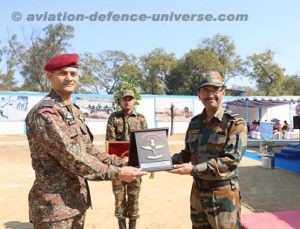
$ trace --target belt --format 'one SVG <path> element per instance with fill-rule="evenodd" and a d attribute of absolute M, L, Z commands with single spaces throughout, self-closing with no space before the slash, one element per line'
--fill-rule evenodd
<path fill-rule="evenodd" d="M 231 180 L 207 180 L 195 179 L 196 184 L 200 191 L 206 191 L 220 187 L 226 186 L 228 185 L 232 185 Z"/>

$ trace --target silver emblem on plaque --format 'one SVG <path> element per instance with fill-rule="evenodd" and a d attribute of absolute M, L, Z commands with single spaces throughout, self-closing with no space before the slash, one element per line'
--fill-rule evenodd
<path fill-rule="evenodd" d="M 149 151 L 152 151 L 153 155 L 150 155 L 145 158 L 149 159 L 153 159 L 154 160 L 162 157 L 163 156 L 159 154 L 159 155 L 156 154 L 156 150 L 160 149 L 164 147 L 164 145 L 156 145 L 155 142 L 155 138 L 154 140 L 153 138 L 149 140 L 150 144 L 149 146 L 139 146 L 142 148 Z"/>

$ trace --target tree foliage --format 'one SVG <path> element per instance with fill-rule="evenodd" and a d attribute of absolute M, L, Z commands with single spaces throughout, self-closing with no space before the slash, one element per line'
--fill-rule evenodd
<path fill-rule="evenodd" d="M 219 34 L 215 34 L 212 38 L 204 38 L 198 46 L 201 49 L 203 49 L 211 51 L 215 53 L 218 57 L 220 63 L 224 66 L 223 68 L 223 72 L 219 72 L 222 74 L 220 75 L 226 76 L 226 80 L 227 80 L 231 77 L 235 76 L 240 75 L 243 73 L 243 62 L 241 58 L 236 52 L 236 48 L 234 43 L 230 38 L 229 36 Z"/>
<path fill-rule="evenodd" d="M 217 55 L 213 52 L 208 50 L 200 49 L 195 49 L 189 51 L 178 63 L 167 78 L 168 94 L 175 94 L 194 95 L 197 89 L 199 82 L 202 81 L 202 73 L 206 71 L 215 70 L 215 71 L 224 72 L 224 67 L 220 62 Z"/>
<path fill-rule="evenodd" d="M 166 94 L 166 79 L 170 73 L 170 72 L 176 63 L 176 59 L 174 53 L 168 53 L 162 49 L 153 49 L 149 54 L 143 55 L 140 59 L 142 67 L 142 71 L 143 75 L 142 85 L 141 85 L 143 93 L 148 94 Z"/>
<path fill-rule="evenodd" d="M 106 50 L 106 51 L 99 53 L 95 55 L 89 53 L 85 54 L 82 58 L 82 67 L 81 88 L 87 88 L 94 93 L 100 93 L 104 91 L 109 94 L 113 94 L 120 86 L 122 82 L 122 77 L 120 76 L 126 77 L 129 79 L 141 79 L 141 73 L 136 63 L 136 59 L 133 55 L 129 55 L 122 51 L 116 50 Z"/>
<path fill-rule="evenodd" d="M 244 90 L 246 95 L 299 95 L 299 75 L 285 76 L 284 71 L 273 59 L 274 55 L 271 49 L 260 53 L 254 53 L 244 60 L 237 54 L 234 41 L 227 35 L 217 34 L 211 37 L 207 37 L 201 40 L 197 49 L 192 49 L 184 54 L 181 58 L 177 59 L 173 53 L 169 53 L 161 48 L 155 48 L 150 52 L 139 57 L 132 55 L 120 50 L 108 50 L 100 52 L 82 54 L 80 64 L 81 78 L 78 92 L 87 93 L 105 93 L 118 95 L 119 92 L 125 88 L 134 90 L 136 94 L 140 93 L 147 94 L 169 94 L 194 95 L 198 84 L 204 71 L 211 70 L 219 71 L 226 81 L 232 77 L 237 77 L 242 80 L 246 78 L 256 81 L 257 88 L 244 87 L 240 88 L 234 84 L 237 90 Z M 0 47 L 0 61 L 1 65 L 0 80 L 0 90 L 24 90 L 45 92 L 50 89 L 43 70 L 46 61 L 56 54 L 66 51 L 70 45 L 69 41 L 74 35 L 74 27 L 60 23 L 54 25 L 50 24 L 38 33 L 34 31 L 26 38 L 26 42 L 21 42 L 15 34 L 8 38 L 8 46 Z M 20 74 L 23 81 L 17 81 Z"/>
<path fill-rule="evenodd" d="M 114 97 L 114 101 L 113 105 L 116 111 L 117 110 L 121 110 L 121 107 L 119 102 L 122 95 L 122 92 L 126 90 L 131 90 L 134 92 L 135 98 L 135 105 L 138 105 L 141 98 L 141 95 L 139 90 L 138 90 L 140 83 L 140 78 L 136 78 L 134 77 L 132 78 L 125 75 L 120 75 L 120 84 L 114 89 L 113 93 Z"/>
<path fill-rule="evenodd" d="M 65 51 L 69 44 L 67 41 L 73 37 L 74 27 L 60 23 L 53 25 L 51 24 L 44 28 L 42 35 L 32 32 L 29 46 L 19 42 L 16 35 L 13 35 L 9 41 L 9 48 L 16 57 L 20 65 L 21 71 L 24 81 L 22 88 L 23 90 L 38 91 L 44 92 L 50 90 L 49 85 L 44 74 L 44 70 L 43 68 L 46 63 L 48 59 L 61 52 Z"/>
<path fill-rule="evenodd" d="M 0 90 L 8 90 L 13 91 L 17 89 L 17 83 L 15 77 L 14 78 L 15 73 L 18 63 L 16 56 L 14 54 L 11 49 L 9 49 L 6 47 L 0 49 L 0 62 L 2 62 L 5 58 L 5 63 L 6 69 L 5 73 L 0 72 Z"/>
<path fill-rule="evenodd" d="M 287 95 L 300 95 L 300 75 L 292 75 L 290 76 L 286 76 L 287 78 L 284 85 L 284 94 Z"/>
<path fill-rule="evenodd" d="M 274 53 L 270 50 L 266 50 L 266 51 L 258 54 L 254 54 L 248 57 L 247 62 L 248 69 L 247 74 L 250 78 L 255 80 L 257 84 L 258 88 L 258 93 L 262 95 L 268 95 L 266 96 L 275 95 L 273 96 L 280 95 L 284 95 L 284 86 L 286 79 L 284 72 L 282 68 L 280 68 L 278 64 L 274 63 L 273 57 Z"/>

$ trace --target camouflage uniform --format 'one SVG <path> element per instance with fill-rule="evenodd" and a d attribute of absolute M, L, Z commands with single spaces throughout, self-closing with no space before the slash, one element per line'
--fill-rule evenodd
<path fill-rule="evenodd" d="M 193 182 L 190 199 L 191 221 L 192 219 L 193 229 L 208 228 L 241 228 L 240 219 L 240 194 L 238 182 L 238 165 L 246 149 L 247 141 L 247 129 L 244 120 L 237 115 L 220 107 L 210 122 L 205 122 L 205 108 L 201 114 L 194 117 L 191 121 L 187 130 L 185 141 L 186 146 L 184 150 L 177 154 L 173 154 L 172 161 L 176 164 L 191 162 L 194 166 L 192 172 Z"/>
<path fill-rule="evenodd" d="M 115 196 L 115 216 L 119 219 L 124 219 L 127 217 L 130 219 L 134 219 L 138 218 L 138 214 L 139 206 L 138 200 L 141 186 L 141 178 L 140 178 L 130 183 L 123 182 L 120 180 L 114 180 L 112 183 L 113 192 Z M 130 130 L 147 129 L 147 123 L 145 117 L 141 114 L 134 112 L 128 117 L 121 111 L 118 111 L 111 114 L 108 120 L 107 127 L 106 136 L 106 140 L 113 141 L 129 141 L 130 135 Z M 128 198 L 126 202 L 126 191 Z"/>
<path fill-rule="evenodd" d="M 123 165 L 123 159 L 100 152 L 92 143 L 93 137 L 85 123 L 84 119 L 81 112 L 75 104 L 65 105 L 57 94 L 52 90 L 50 94 L 45 97 L 36 105 L 32 109 L 29 113 L 26 119 L 27 136 L 31 153 L 32 162 L 32 166 L 35 171 L 35 180 L 29 194 L 29 217 L 31 222 L 38 228 L 49 228 L 44 225 L 50 225 L 55 223 L 59 225 L 66 225 L 71 218 L 75 218 L 76 222 L 79 226 L 72 226 L 72 228 L 83 228 L 84 216 L 86 210 L 91 204 L 90 195 L 87 180 L 109 180 L 118 179 L 120 174 L 121 169 L 117 167 Z"/>

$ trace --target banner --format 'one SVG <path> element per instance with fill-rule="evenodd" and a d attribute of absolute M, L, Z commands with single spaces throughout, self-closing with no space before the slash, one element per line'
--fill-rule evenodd
<path fill-rule="evenodd" d="M 193 100 L 191 99 L 175 98 L 156 98 L 155 101 L 155 115 L 156 121 L 164 121 L 166 122 L 171 121 L 171 113 L 173 113 L 175 122 L 186 122 L 190 120 L 193 114 L 193 109 L 192 111 L 193 104 Z"/>

